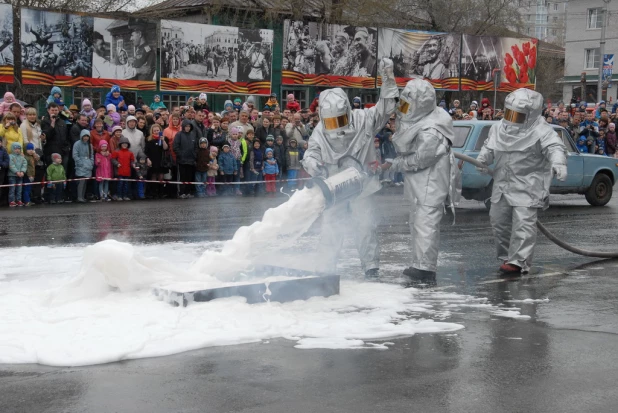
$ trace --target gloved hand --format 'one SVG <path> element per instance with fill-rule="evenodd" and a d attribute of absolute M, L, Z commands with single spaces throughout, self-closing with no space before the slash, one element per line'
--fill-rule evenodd
<path fill-rule="evenodd" d="M 394 73 L 394 65 L 391 59 L 387 58 L 382 58 L 380 62 L 379 69 L 380 76 L 383 78 L 393 79 L 395 78 Z"/>
<path fill-rule="evenodd" d="M 489 168 L 487 167 L 478 167 L 478 166 L 474 168 L 481 174 L 485 175 L 489 175 Z"/>
<path fill-rule="evenodd" d="M 318 160 L 314 158 L 309 157 L 303 159 L 302 162 L 303 167 L 308 174 L 313 177 L 317 177 L 324 176 L 324 168 L 322 164 Z"/>
<path fill-rule="evenodd" d="M 566 180 L 567 176 L 567 169 L 566 165 L 553 165 L 552 167 L 552 171 L 554 175 L 555 175 L 557 179 L 564 182 Z"/>

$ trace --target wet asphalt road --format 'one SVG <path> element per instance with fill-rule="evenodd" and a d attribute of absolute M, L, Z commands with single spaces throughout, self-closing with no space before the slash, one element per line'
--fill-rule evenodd
<path fill-rule="evenodd" d="M 209 348 L 161 358 L 134 360 L 81 368 L 56 368 L 34 365 L 0 365 L 0 412 L 335 412 L 618 412 L 618 345 L 618 260 L 602 261 L 576 256 L 554 246 L 539 234 L 533 273 L 521 279 L 504 280 L 498 277 L 488 214 L 479 202 L 463 202 L 457 213 L 457 226 L 451 226 L 452 215 L 444 216 L 438 290 L 488 298 L 492 304 L 518 307 L 530 320 L 496 318 L 475 310 L 454 312 L 448 319 L 466 326 L 455 334 L 424 334 L 392 340 L 396 344 L 387 351 L 365 350 L 297 350 L 289 340 L 272 340 L 268 343 Z M 36 207 L 0 212 L 0 256 L 4 247 L 93 243 L 110 237 L 135 243 L 229 239 L 240 225 L 250 224 L 283 199 L 203 199 Z M 582 196 L 554 197 L 551 208 L 540 215 L 551 231 L 581 247 L 618 251 L 618 198 L 603 208 L 589 208 Z M 383 247 L 383 274 L 387 282 L 397 282 L 400 270 L 406 266 L 407 206 L 401 195 L 393 192 L 378 196 L 381 213 L 380 237 Z M 359 272 L 352 250 L 342 264 L 344 277 L 356 277 Z M 513 304 L 508 299 L 550 298 L 550 302 L 538 304 Z M 318 236 L 314 227 L 308 237 Z"/>

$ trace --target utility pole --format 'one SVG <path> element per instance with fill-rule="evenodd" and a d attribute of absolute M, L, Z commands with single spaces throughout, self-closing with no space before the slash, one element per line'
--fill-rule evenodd
<path fill-rule="evenodd" d="M 601 34 L 600 49 L 600 60 L 598 73 L 597 96 L 597 102 L 602 101 L 603 83 L 602 79 L 603 75 L 603 69 L 605 49 L 606 37 L 606 29 L 609 18 L 608 6 L 611 0 L 603 0 L 605 4 L 603 14 L 602 30 Z"/>

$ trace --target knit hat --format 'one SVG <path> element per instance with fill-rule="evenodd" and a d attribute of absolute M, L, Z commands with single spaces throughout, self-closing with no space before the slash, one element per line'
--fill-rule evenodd
<path fill-rule="evenodd" d="M 473 101 L 472 100 L 471 105 L 477 106 L 478 108 L 478 102 L 477 101 Z"/>
<path fill-rule="evenodd" d="M 116 127 L 115 125 L 112 129 L 112 134 L 115 133 L 116 130 L 118 130 L 122 131 L 122 127 L 118 125 Z"/>
<path fill-rule="evenodd" d="M 106 110 L 109 112 L 110 111 L 116 111 L 116 108 L 114 104 L 111 103 L 106 106 Z"/>
<path fill-rule="evenodd" d="M 294 94 L 291 93 L 287 95 L 287 99 L 288 101 L 293 100 L 295 99 Z"/>
<path fill-rule="evenodd" d="M 30 144 L 29 142 L 26 146 L 26 150 L 34 150 L 35 148 L 34 144 L 30 142 Z"/>
<path fill-rule="evenodd" d="M 161 99 L 160 95 L 156 95 L 155 94 L 154 99 L 158 98 Z"/>
<path fill-rule="evenodd" d="M 101 140 L 100 142 L 99 140 L 99 144 L 98 147 L 100 151 L 103 147 L 107 147 L 109 146 L 107 141 L 103 140 Z"/>
<path fill-rule="evenodd" d="M 267 148 L 265 152 L 267 155 L 270 151 L 272 154 L 273 150 L 272 148 Z"/>
<path fill-rule="evenodd" d="M 91 137 L 90 136 L 90 132 L 86 129 L 85 129 L 80 132 L 80 140 L 85 136 Z"/>
<path fill-rule="evenodd" d="M 62 156 L 61 155 L 57 153 L 53 153 L 51 156 L 52 160 L 53 161 L 57 159 L 62 159 Z"/>
<path fill-rule="evenodd" d="M 111 93 L 120 92 L 121 92 L 121 90 L 119 86 L 117 85 L 113 85 L 111 89 Z"/>
<path fill-rule="evenodd" d="M 289 143 L 293 142 L 297 143 L 297 142 L 296 138 L 290 138 L 289 141 Z"/>
<path fill-rule="evenodd" d="M 236 103 L 240 104 L 242 101 L 240 98 L 235 98 L 234 101 L 234 103 Z"/>
<path fill-rule="evenodd" d="M 269 134 L 266 139 L 266 141 L 274 141 L 274 136 L 270 134 Z"/>
<path fill-rule="evenodd" d="M 199 144 L 206 143 L 208 143 L 208 139 L 204 137 L 199 139 Z"/>
<path fill-rule="evenodd" d="M 210 151 L 211 153 L 215 152 L 213 153 L 218 153 L 218 148 L 215 146 L 211 146 Z"/>
<path fill-rule="evenodd" d="M 55 103 L 59 106 L 64 106 L 64 103 L 62 99 L 58 98 L 56 98 L 55 100 L 54 98 L 54 103 Z"/>
<path fill-rule="evenodd" d="M 226 144 L 223 145 L 222 148 L 228 147 L 229 149 L 230 145 L 226 143 Z"/>
<path fill-rule="evenodd" d="M 135 111 L 136 109 L 134 105 L 129 105 L 128 107 L 128 111 L 131 112 L 131 111 Z"/>
<path fill-rule="evenodd" d="M 88 99 L 84 99 L 81 105 L 83 109 L 84 107 L 85 106 L 92 106 L 91 101 Z"/>
<path fill-rule="evenodd" d="M 361 98 L 357 96 L 353 98 L 353 103 L 361 103 Z"/>
<path fill-rule="evenodd" d="M 199 100 L 207 100 L 207 94 L 205 93 L 200 93 L 199 98 Z"/>
<path fill-rule="evenodd" d="M 272 97 L 276 98 L 277 96 L 278 95 L 274 92 L 273 91 L 270 95 L 270 97 Z"/>

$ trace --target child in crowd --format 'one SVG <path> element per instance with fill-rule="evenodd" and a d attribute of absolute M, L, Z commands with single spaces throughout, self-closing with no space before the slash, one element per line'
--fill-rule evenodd
<path fill-rule="evenodd" d="M 219 169 L 220 174 L 223 178 L 223 182 L 226 184 L 220 194 L 231 194 L 233 193 L 231 184 L 233 183 L 234 177 L 238 174 L 238 170 L 236 160 L 233 155 L 230 151 L 230 145 L 227 143 L 223 145 L 223 150 L 220 154 L 218 159 Z"/>
<path fill-rule="evenodd" d="M 585 135 L 581 135 L 578 140 L 576 145 L 579 152 L 582 153 L 588 153 L 588 144 L 587 139 Z"/>
<path fill-rule="evenodd" d="M 239 98 L 235 98 L 233 102 L 233 108 L 236 112 L 240 112 L 242 109 L 242 100 Z"/>
<path fill-rule="evenodd" d="M 274 157 L 277 162 L 279 170 L 279 176 L 282 178 L 287 171 L 287 149 L 283 143 L 283 137 L 279 134 L 275 139 L 275 144 L 273 148 L 274 153 Z M 279 188 L 283 188 L 283 183 L 280 183 L 276 186 Z"/>
<path fill-rule="evenodd" d="M 274 196 L 277 190 L 275 181 L 279 172 L 278 164 L 274 156 L 274 152 L 272 148 L 267 148 L 265 152 L 266 158 L 264 165 L 264 179 L 265 183 L 266 191 L 270 196 Z"/>
<path fill-rule="evenodd" d="M 289 147 L 286 152 L 287 172 L 287 177 L 288 181 L 287 185 L 289 189 L 293 189 L 297 188 L 298 183 L 296 180 L 298 177 L 298 173 L 301 167 L 299 154 L 299 150 L 297 146 L 297 141 L 294 137 L 289 140 Z"/>
<path fill-rule="evenodd" d="M 196 184 L 196 196 L 199 198 L 204 198 L 206 193 L 205 186 L 207 185 L 209 168 L 210 164 L 210 151 L 208 147 L 208 139 L 204 137 L 199 139 L 199 146 L 197 151 L 196 164 L 195 181 L 202 184 Z"/>
<path fill-rule="evenodd" d="M 61 155 L 57 153 L 51 154 L 52 164 L 47 167 L 47 181 L 66 181 L 66 173 L 62 163 L 62 159 Z M 47 184 L 47 188 L 51 190 L 49 200 L 49 204 L 64 203 L 64 189 L 66 186 L 66 182 L 55 182 Z"/>
<path fill-rule="evenodd" d="M 110 181 L 105 179 L 109 179 L 113 178 L 113 172 L 111 160 L 111 154 L 109 150 L 109 145 L 107 141 L 101 140 L 98 144 L 97 151 L 95 155 L 96 177 L 99 184 L 99 190 L 100 200 L 109 202 L 111 199 L 109 193 L 109 185 Z"/>
<path fill-rule="evenodd" d="M 220 116 L 223 117 L 229 116 L 230 113 L 234 111 L 235 111 L 234 108 L 233 102 L 230 100 L 226 100 L 224 104 L 224 109 L 221 113 Z"/>
<path fill-rule="evenodd" d="M 290 112 L 299 112 L 301 109 L 299 102 L 296 101 L 294 95 L 291 93 L 287 95 L 287 100 L 286 109 L 290 110 Z"/>
<path fill-rule="evenodd" d="M 266 138 L 264 151 L 268 149 L 272 149 L 274 152 L 274 136 L 269 134 Z"/>
<path fill-rule="evenodd" d="M 146 180 L 148 176 L 148 170 L 149 168 L 146 162 L 146 158 L 142 153 L 138 157 L 138 162 L 135 167 L 137 178 L 141 181 Z M 146 186 L 146 182 L 137 182 L 137 191 L 139 199 L 145 199 Z"/>
<path fill-rule="evenodd" d="M 27 162 L 27 169 L 26 173 L 27 179 L 23 179 L 24 183 L 30 183 L 34 182 L 35 176 L 35 168 L 37 161 L 37 157 L 35 153 L 35 148 L 34 144 L 30 142 L 26 146 L 26 152 L 24 156 Z M 23 187 L 23 200 L 24 206 L 31 206 L 31 199 L 32 185 L 27 185 Z"/>
<path fill-rule="evenodd" d="M 46 102 L 48 104 L 47 105 L 53 102 L 54 102 L 55 104 L 56 100 L 60 100 L 62 97 L 62 93 L 60 88 L 56 86 L 53 86 L 51 90 Z"/>
<path fill-rule="evenodd" d="M 135 155 L 129 150 L 130 146 L 129 139 L 123 136 L 119 141 L 119 149 L 112 154 L 112 164 L 117 168 L 117 176 L 122 179 L 131 179 L 131 169 L 135 167 Z M 117 191 L 115 196 L 117 201 L 130 201 L 129 194 L 129 182 L 125 180 L 122 180 L 117 182 Z"/>
<path fill-rule="evenodd" d="M 211 146 L 210 151 L 210 155 L 209 168 L 207 174 L 207 196 L 212 197 L 217 195 L 216 192 L 215 182 L 219 166 L 217 162 L 218 148 L 214 146 Z"/>
<path fill-rule="evenodd" d="M 8 181 L 10 186 L 9 189 L 9 207 L 23 206 L 22 197 L 22 188 L 21 184 L 23 183 L 28 167 L 26 158 L 21 154 L 22 148 L 21 143 L 15 142 L 11 144 L 11 153 L 9 156 L 9 164 Z"/>
<path fill-rule="evenodd" d="M 125 111 L 127 110 L 127 106 L 125 102 L 124 98 L 121 94 L 121 88 L 117 85 L 112 85 L 110 92 L 107 93 L 105 101 L 106 106 L 109 113 L 109 104 L 113 104 L 116 112 Z"/>
<path fill-rule="evenodd" d="M 82 101 L 80 114 L 85 115 L 88 117 L 88 121 L 90 122 L 97 117 L 97 113 L 94 109 L 90 100 L 89 99 L 85 99 Z"/>
<path fill-rule="evenodd" d="M 6 92 L 4 95 L 4 99 L 2 103 L 0 103 L 0 115 L 3 115 L 10 112 L 10 107 L 14 102 L 15 104 L 16 100 L 14 94 L 10 92 Z"/>
<path fill-rule="evenodd" d="M 261 142 L 256 138 L 253 142 L 253 148 L 250 154 L 249 164 L 250 166 L 250 175 L 248 180 L 252 182 L 257 182 L 259 183 L 247 184 L 247 191 L 248 195 L 253 195 L 257 196 L 260 193 L 261 183 L 258 182 L 262 180 L 262 173 L 264 169 L 264 154 L 261 148 Z"/>
<path fill-rule="evenodd" d="M 167 109 L 165 104 L 161 101 L 161 99 L 160 95 L 155 95 L 154 97 L 154 101 L 155 102 L 151 103 L 150 108 L 152 111 L 158 111 Z"/>
<path fill-rule="evenodd" d="M 265 108 L 268 108 L 268 110 L 273 111 L 278 107 L 277 94 L 273 92 L 274 93 L 271 93 L 269 98 L 265 105 Z"/>
<path fill-rule="evenodd" d="M 233 128 L 229 137 L 228 143 L 230 146 L 230 151 L 235 159 L 237 172 L 234 176 L 233 180 L 236 184 L 234 186 L 234 192 L 237 196 L 241 196 L 240 186 L 238 183 L 243 177 L 243 171 L 241 165 L 242 163 L 243 153 L 246 153 L 246 142 L 243 144 L 240 140 L 241 133 L 239 128 Z"/>
<path fill-rule="evenodd" d="M 80 178 L 78 182 L 77 187 L 77 202 L 82 203 L 86 202 L 85 196 L 87 187 L 87 181 L 82 179 L 81 178 L 91 178 L 94 165 L 94 151 L 90 142 L 90 135 L 89 130 L 85 129 L 80 132 L 80 140 L 74 143 L 72 151 L 72 155 L 75 165 L 75 178 Z"/>
<path fill-rule="evenodd" d="M 108 132 L 112 132 L 113 128 L 116 126 L 120 126 L 121 124 L 121 116 L 117 113 L 115 105 L 111 104 L 106 105 L 107 115 L 105 118 L 105 123 L 107 124 Z"/>
<path fill-rule="evenodd" d="M 200 94 L 197 100 L 193 98 L 189 98 L 188 104 L 193 103 L 193 108 L 197 111 L 203 111 L 210 112 L 210 108 L 207 102 L 207 94 L 205 93 L 200 93 Z"/>

